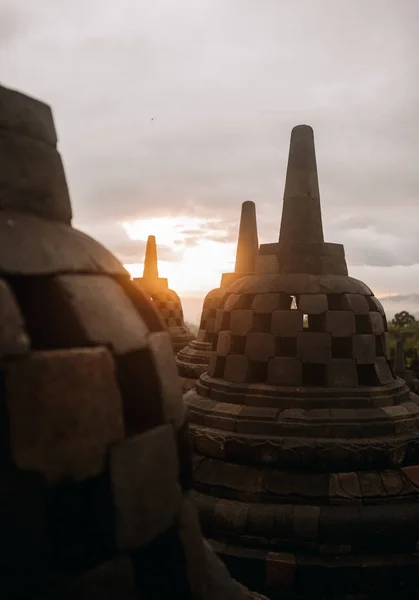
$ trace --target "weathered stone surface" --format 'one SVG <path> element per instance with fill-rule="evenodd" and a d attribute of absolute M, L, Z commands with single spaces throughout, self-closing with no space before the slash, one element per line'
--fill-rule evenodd
<path fill-rule="evenodd" d="M 24 354 L 28 352 L 30 348 L 30 344 L 28 336 L 24 326 L 23 319 L 16 301 L 10 288 L 6 282 L 0 279 L 0 359 L 5 356 L 15 356 Z"/>
<path fill-rule="evenodd" d="M 245 355 L 252 360 L 266 362 L 275 355 L 275 341 L 274 336 L 268 333 L 249 333 L 246 338 Z"/>
<path fill-rule="evenodd" d="M 0 162 L 2 166 L 0 173 L 0 209 L 11 209 L 21 212 L 27 212 L 48 219 L 70 223 L 72 217 L 70 201 L 63 165 L 60 156 L 55 147 L 44 144 L 25 136 L 20 137 L 0 129 Z"/>
<path fill-rule="evenodd" d="M 303 314 L 299 311 L 278 310 L 272 313 L 271 332 L 274 335 L 285 337 L 287 338 L 292 337 L 296 337 L 299 332 L 303 330 Z"/>
<path fill-rule="evenodd" d="M 225 362 L 224 379 L 227 381 L 236 382 L 238 383 L 248 381 L 250 376 L 250 372 L 251 366 L 249 358 L 243 355 L 228 355 Z"/>
<path fill-rule="evenodd" d="M 100 273 L 120 275 L 128 277 L 128 273 L 117 259 L 97 242 L 85 234 L 74 229 L 63 223 L 42 219 L 34 215 L 19 212 L 12 210 L 0 210 L 0 273 L 15 275 L 54 275 L 58 273 Z"/>
<path fill-rule="evenodd" d="M 253 310 L 235 310 L 230 317 L 230 330 L 233 335 L 245 335 L 249 333 L 252 329 L 253 321 Z"/>
<path fill-rule="evenodd" d="M 302 294 L 299 299 L 298 307 L 303 313 L 312 314 L 320 314 L 328 310 L 328 303 L 326 294 Z"/>
<path fill-rule="evenodd" d="M 376 357 L 376 349 L 375 336 L 367 334 L 355 334 L 352 339 L 353 339 L 353 355 L 359 364 L 374 364 Z"/>
<path fill-rule="evenodd" d="M 355 359 L 333 359 L 327 368 L 328 385 L 339 387 L 350 387 L 348 388 L 357 387 L 358 383 L 357 367 Z"/>
<path fill-rule="evenodd" d="M 280 307 L 280 296 L 277 292 L 276 294 L 270 293 L 272 294 L 259 294 L 254 297 L 251 308 L 255 313 L 265 313 L 269 314 Z"/>
<path fill-rule="evenodd" d="M 325 333 L 301 332 L 298 335 L 298 355 L 303 361 L 313 363 L 322 363 L 326 364 L 330 362 L 331 358 L 331 338 L 329 334 Z"/>
<path fill-rule="evenodd" d="M 350 310 L 357 314 L 369 314 L 369 306 L 367 300 L 364 295 L 356 294 L 344 294 L 343 299 L 343 306 L 345 310 Z"/>
<path fill-rule="evenodd" d="M 86 335 L 86 342 L 110 345 L 117 354 L 121 354 L 147 347 L 148 328 L 121 286 L 111 278 L 104 276 L 69 275 L 57 277 L 57 284 L 64 291 L 66 300 L 83 328 Z"/>
<path fill-rule="evenodd" d="M 178 459 L 172 425 L 163 425 L 132 438 L 123 440 L 111 449 L 110 458 L 111 481 L 116 512 L 116 535 L 118 547 L 122 550 L 137 548 L 146 544 L 170 527 L 182 505 L 182 495 L 177 481 L 178 469 Z"/>
<path fill-rule="evenodd" d="M 326 331 L 331 333 L 334 337 L 349 337 L 356 332 L 355 318 L 353 312 L 345 311 L 331 311 L 325 314 L 325 325 Z"/>
<path fill-rule="evenodd" d="M 101 473 L 104 469 L 106 456 L 111 443 L 124 437 L 121 400 L 115 379 L 114 366 L 109 352 L 103 348 L 62 351 L 37 352 L 22 360 L 7 364 L 5 376 L 6 394 L 10 423 L 11 452 L 14 462 L 20 469 L 42 473 L 49 482 L 81 480 Z"/>
<path fill-rule="evenodd" d="M 268 383 L 274 385 L 297 386 L 302 384 L 302 368 L 301 361 L 297 359 L 284 357 L 276 357 L 269 360 L 268 371 Z"/>
<path fill-rule="evenodd" d="M 180 427 L 186 419 L 186 407 L 182 398 L 180 383 L 178 375 L 168 332 L 156 332 L 149 335 L 149 344 L 156 370 L 157 375 L 160 383 L 161 395 L 163 402 L 164 414 L 167 421 L 173 423 L 176 428 Z"/>

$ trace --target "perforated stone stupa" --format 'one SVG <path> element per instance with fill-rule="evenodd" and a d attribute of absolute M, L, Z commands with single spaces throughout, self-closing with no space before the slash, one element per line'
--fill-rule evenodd
<path fill-rule="evenodd" d="M 137 286 L 114 256 L 88 236 L 72 228 L 70 201 L 50 108 L 43 103 L 0 86 L 0 398 L 1 402 L 0 453 L 0 597 L 5 600 L 152 600 L 171 598 L 210 600 L 243 600 L 254 597 L 231 579 L 225 569 L 203 541 L 189 493 L 192 483 L 191 460 L 186 420 L 170 338 L 151 302 Z"/>
<path fill-rule="evenodd" d="M 220 287 L 212 290 L 207 294 L 204 300 L 198 334 L 196 339 L 178 353 L 177 358 L 177 363 L 184 391 L 186 392 L 194 386 L 197 378 L 207 370 L 214 336 L 216 313 L 222 298 L 229 285 L 234 281 L 244 276 L 254 273 L 258 249 L 258 240 L 256 216 L 256 208 L 254 202 L 246 201 L 242 205 L 234 273 L 223 273 L 221 280 Z"/>
<path fill-rule="evenodd" d="M 195 337 L 185 324 L 181 300 L 177 293 L 169 288 L 167 279 L 159 277 L 156 239 L 154 235 L 149 235 L 147 242 L 144 264 L 143 278 L 134 278 L 135 283 L 141 287 L 150 297 L 169 331 L 171 338 L 174 351 L 176 353 L 187 345 Z"/>
<path fill-rule="evenodd" d="M 208 372 L 200 377 L 196 387 L 185 395 L 189 409 L 195 457 L 196 499 L 204 532 L 233 575 L 276 598 L 288 590 L 287 597 L 313 599 L 376 598 L 414 598 L 417 591 L 419 524 L 418 397 L 410 393 L 404 381 L 395 376 L 389 364 L 386 317 L 383 308 L 367 285 L 348 276 L 343 246 L 324 242 L 313 134 L 311 127 L 302 125 L 292 130 L 279 242 L 260 246 L 256 274 L 232 283 L 217 310 L 214 344 Z"/>

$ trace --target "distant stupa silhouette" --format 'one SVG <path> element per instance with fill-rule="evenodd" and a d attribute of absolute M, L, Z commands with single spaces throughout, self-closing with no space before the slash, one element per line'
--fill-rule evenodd
<path fill-rule="evenodd" d="M 160 278 L 158 272 L 158 262 L 156 240 L 155 235 L 149 235 L 147 242 L 144 264 L 143 277 L 133 279 L 137 284 L 149 295 L 168 329 L 171 336 L 174 351 L 177 352 L 186 346 L 190 341 L 194 339 L 194 336 L 185 324 L 181 300 L 177 293 L 169 288 L 167 278 Z"/>
<path fill-rule="evenodd" d="M 235 267 L 234 273 L 226 273 L 222 275 L 220 287 L 210 291 L 204 299 L 199 330 L 196 340 L 191 341 L 189 345 L 178 352 L 177 363 L 182 382 L 182 387 L 185 392 L 193 387 L 197 378 L 207 370 L 214 336 L 214 331 L 217 309 L 229 285 L 238 279 L 254 272 L 258 249 L 258 239 L 255 202 L 247 201 L 242 204 Z"/>
<path fill-rule="evenodd" d="M 213 348 L 208 369 L 184 397 L 189 409 L 190 431 L 195 454 L 195 502 L 199 509 L 204 534 L 226 563 L 232 575 L 272 598 L 345 600 L 387 598 L 417 598 L 419 514 L 419 399 L 393 371 L 389 362 L 388 331 L 384 309 L 367 285 L 348 275 L 343 245 L 324 242 L 313 132 L 310 126 L 302 125 L 292 129 L 279 242 L 261 245 L 254 274 L 230 284 L 217 312 Z"/>

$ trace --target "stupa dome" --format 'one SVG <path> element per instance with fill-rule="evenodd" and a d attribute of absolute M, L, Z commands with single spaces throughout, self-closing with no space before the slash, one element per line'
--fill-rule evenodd
<path fill-rule="evenodd" d="M 365 598 L 375 598 L 389 591 L 399 598 L 411 592 L 418 561 L 416 552 L 419 533 L 419 466 L 418 397 L 410 392 L 404 381 L 396 377 L 389 363 L 387 324 L 383 307 L 367 285 L 349 276 L 342 245 L 324 243 L 313 131 L 303 124 L 292 130 L 279 242 L 260 246 L 255 275 L 240 279 L 229 287 L 217 311 L 214 342 L 208 372 L 200 376 L 195 389 L 186 394 L 195 454 L 196 500 L 205 533 L 234 576 L 277 598 L 287 586 L 293 598 L 348 598 L 353 593 L 363 593 Z"/>
<path fill-rule="evenodd" d="M 0 455 L 0 520 L 2 543 L 0 566 L 0 598 L 72 600 L 86 599 L 131 600 L 149 598 L 244 599 L 251 595 L 232 580 L 225 569 L 203 541 L 189 491 L 192 485 L 191 459 L 186 418 L 170 336 L 156 310 L 115 257 L 94 240 L 71 227 L 71 206 L 51 112 L 46 104 L 0 86 L 0 394 L 1 402 Z"/>
<path fill-rule="evenodd" d="M 162 318 L 170 334 L 174 352 L 176 353 L 187 345 L 195 337 L 186 325 L 184 321 L 184 315 L 181 300 L 178 294 L 169 288 L 167 279 L 159 277 L 158 270 L 158 265 L 156 239 L 154 235 L 150 235 L 147 241 L 143 277 L 134 279 L 135 283 L 151 298 L 155 307 Z"/>
<path fill-rule="evenodd" d="M 256 210 L 254 202 L 246 201 L 242 205 L 234 273 L 223 273 L 221 280 L 220 287 L 212 290 L 204 298 L 198 334 L 195 340 L 193 340 L 177 354 L 177 363 L 182 383 L 183 391 L 187 391 L 194 386 L 197 378 L 202 374 L 207 371 L 214 338 L 216 314 L 222 299 L 229 285 L 234 281 L 254 272 L 258 248 L 258 241 L 256 217 Z"/>

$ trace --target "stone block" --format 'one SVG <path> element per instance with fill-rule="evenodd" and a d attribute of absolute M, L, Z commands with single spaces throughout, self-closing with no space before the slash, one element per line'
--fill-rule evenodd
<path fill-rule="evenodd" d="M 345 472 L 343 473 L 331 473 L 329 480 L 329 495 L 331 504 L 359 504 L 361 501 L 361 493 L 359 481 L 357 474 L 353 472 Z"/>
<path fill-rule="evenodd" d="M 380 312 L 370 312 L 369 317 L 371 324 L 372 333 L 375 335 L 380 335 L 384 333 L 385 331 L 385 327 L 383 318 Z"/>
<path fill-rule="evenodd" d="M 272 385 L 291 386 L 297 386 L 302 384 L 302 367 L 300 359 L 285 357 L 274 357 L 269 361 L 268 368 L 268 375 L 267 382 Z"/>
<path fill-rule="evenodd" d="M 307 314 L 320 314 L 328 311 L 328 302 L 326 294 L 301 294 L 299 298 L 298 305 L 299 310 Z"/>
<path fill-rule="evenodd" d="M 226 359 L 225 357 L 218 356 L 216 352 L 211 352 L 209 360 L 208 370 L 208 374 L 212 377 L 217 378 L 222 378 L 224 375 Z"/>
<path fill-rule="evenodd" d="M 265 313 L 269 314 L 280 307 L 280 293 L 266 293 L 264 294 L 257 294 L 254 298 L 252 303 L 251 308 L 255 313 Z"/>
<path fill-rule="evenodd" d="M 370 310 L 368 302 L 366 297 L 360 294 L 354 294 L 348 293 L 343 295 L 342 302 L 344 309 L 352 311 L 358 315 L 364 314 L 368 314 Z"/>
<path fill-rule="evenodd" d="M 303 362 L 328 364 L 331 360 L 331 336 L 327 333 L 305 332 L 300 332 L 298 335 L 298 341 L 297 346 L 298 356 Z"/>
<path fill-rule="evenodd" d="M 383 316 L 385 316 L 385 312 L 383 307 L 381 303 L 375 296 L 371 295 L 368 300 L 369 300 L 372 310 L 377 311 Z"/>
<path fill-rule="evenodd" d="M 263 274 L 272 273 L 278 273 L 279 271 L 278 264 L 278 260 L 276 255 L 258 255 L 256 259 L 256 268 L 255 272 Z"/>
<path fill-rule="evenodd" d="M 318 540 L 320 513 L 320 507 L 316 506 L 295 506 L 294 509 L 293 522 L 293 526 L 295 538 L 301 541 L 313 542 Z"/>
<path fill-rule="evenodd" d="M 242 383 L 249 381 L 251 372 L 251 363 L 249 358 L 243 355 L 228 355 L 225 361 L 224 379 L 229 382 Z"/>
<path fill-rule="evenodd" d="M 277 310 L 272 313 L 271 328 L 271 333 L 274 335 L 284 337 L 296 337 L 299 332 L 303 330 L 303 313 L 297 310 Z"/>
<path fill-rule="evenodd" d="M 30 213 L 52 220 L 62 221 L 69 224 L 72 216 L 70 201 L 64 169 L 60 155 L 54 147 L 44 144 L 25 136 L 11 136 L 1 135 L 0 140 L 0 163 L 2 167 L 0 174 L 0 209 L 13 209 L 20 212 Z"/>
<path fill-rule="evenodd" d="M 110 444 L 122 438 L 124 434 L 121 397 L 116 382 L 112 357 L 106 348 L 94 348 L 32 353 L 29 358 L 7 364 L 5 371 L 6 393 L 10 422 L 10 433 L 12 457 L 17 467 L 23 470 L 41 472 L 49 482 L 80 480 L 100 474 L 105 469 L 105 460 Z"/>
<path fill-rule="evenodd" d="M 376 347 L 375 336 L 372 334 L 354 334 L 352 338 L 353 356 L 356 360 L 358 364 L 374 364 L 376 359 Z"/>
<path fill-rule="evenodd" d="M 295 555 L 288 553 L 283 553 L 269 552 L 266 557 L 266 567 L 265 578 L 267 588 L 275 589 L 288 588 L 292 586 L 297 572 L 297 568 Z"/>
<path fill-rule="evenodd" d="M 136 436 L 124 440 L 111 448 L 110 457 L 110 473 L 115 509 L 117 547 L 121 550 L 135 549 L 145 545 L 164 532 L 174 523 L 175 517 L 181 508 L 183 499 L 178 480 L 179 468 L 176 444 L 172 425 L 162 425 Z"/>
<path fill-rule="evenodd" d="M 179 378 L 175 358 L 172 347 L 170 335 L 167 331 L 150 333 L 148 341 L 157 376 L 160 386 L 160 396 L 163 401 L 163 409 L 165 421 L 173 423 L 175 428 L 179 428 L 185 420 L 186 416 L 186 407 L 182 397 L 181 382 Z M 155 402 L 160 398 L 156 397 Z"/>
<path fill-rule="evenodd" d="M 14 356 L 27 353 L 30 349 L 30 343 L 19 307 L 15 299 L 11 290 L 8 285 L 4 280 L 0 279 L 0 359 L 4 356 Z"/>
<path fill-rule="evenodd" d="M 223 330 L 228 330 L 230 325 L 230 313 L 226 311 L 223 310 L 225 309 L 217 309 L 216 314 L 215 320 L 214 333 L 218 333 Z"/>
<path fill-rule="evenodd" d="M 217 355 L 222 356 L 227 356 L 231 352 L 232 348 L 232 339 L 233 337 L 230 331 L 221 331 L 218 336 L 217 345 Z"/>
<path fill-rule="evenodd" d="M 247 504 L 229 500 L 220 499 L 216 501 L 215 508 L 215 517 L 217 528 L 218 530 L 240 535 L 245 534 L 246 530 L 249 507 Z"/>
<path fill-rule="evenodd" d="M 248 334 L 252 330 L 253 320 L 253 311 L 249 309 L 250 310 L 246 310 L 236 310 L 231 313 L 230 320 L 230 330 L 233 335 L 238 335 L 243 336 Z"/>
<path fill-rule="evenodd" d="M 325 327 L 327 332 L 331 333 L 333 337 L 349 337 L 356 332 L 355 316 L 353 312 L 349 311 L 329 311 L 325 316 Z"/>
<path fill-rule="evenodd" d="M 334 387 L 358 387 L 357 362 L 353 359 L 333 359 L 327 366 L 327 381 L 329 386 Z"/>
<path fill-rule="evenodd" d="M 60 275 L 56 280 L 59 287 L 65 295 L 66 302 L 70 305 L 85 333 L 87 342 L 96 344 L 111 345 L 115 353 L 122 354 L 146 347 L 149 330 L 144 321 L 120 285 L 113 279 L 107 276 L 73 275 Z"/>
<path fill-rule="evenodd" d="M 222 307 L 224 311 L 229 312 L 240 309 L 242 307 L 244 296 L 240 294 L 236 294 L 232 293 L 231 294 L 227 294 L 224 300 L 223 307 Z"/>
<path fill-rule="evenodd" d="M 390 383 L 394 381 L 392 373 L 387 360 L 385 357 L 377 357 L 375 360 L 375 370 L 379 381 L 381 385 L 385 385 Z"/>
<path fill-rule="evenodd" d="M 275 355 L 275 340 L 274 336 L 268 333 L 250 333 L 246 336 L 245 355 L 253 361 L 264 362 L 268 362 L 269 359 Z"/>

